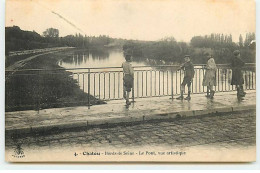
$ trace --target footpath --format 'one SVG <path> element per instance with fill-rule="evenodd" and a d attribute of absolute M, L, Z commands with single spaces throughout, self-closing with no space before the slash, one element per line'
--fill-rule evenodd
<path fill-rule="evenodd" d="M 150 120 L 163 120 L 178 118 L 183 118 L 191 116 L 199 116 L 229 112 L 234 112 L 246 110 L 256 109 L 256 90 L 249 90 L 244 100 L 238 101 L 236 96 L 236 92 L 228 92 L 216 93 L 214 99 L 209 99 L 205 97 L 205 94 L 191 94 L 192 99 L 189 101 L 184 100 L 182 101 L 174 99 L 172 100 L 167 96 L 162 97 L 146 98 L 135 99 L 135 102 L 128 107 L 125 106 L 125 101 L 123 100 L 108 101 L 107 104 L 91 106 L 89 110 L 87 106 L 73 107 L 59 108 L 45 109 L 38 111 L 31 110 L 25 111 L 5 112 L 5 126 L 6 134 L 19 133 L 28 133 L 37 131 L 56 130 L 64 130 L 70 128 L 76 128 L 100 125 L 106 125 L 122 123 L 132 123 Z"/>
<path fill-rule="evenodd" d="M 33 59 L 34 59 L 40 56 L 48 54 L 57 52 L 67 49 L 72 48 L 70 47 L 63 47 L 65 48 L 60 48 L 56 50 L 54 49 L 52 49 L 46 52 L 31 56 L 25 59 L 18 61 L 11 65 L 5 68 L 7 69 L 4 70 L 8 71 L 12 71 L 12 74 L 20 68 L 24 66 L 30 61 Z"/>

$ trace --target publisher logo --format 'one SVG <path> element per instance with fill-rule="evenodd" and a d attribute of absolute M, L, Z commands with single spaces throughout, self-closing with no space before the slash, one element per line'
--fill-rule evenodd
<path fill-rule="evenodd" d="M 17 144 L 17 145 L 14 150 L 14 154 L 12 156 L 16 158 L 24 158 L 25 156 L 24 152 L 21 146 L 21 144 Z"/>

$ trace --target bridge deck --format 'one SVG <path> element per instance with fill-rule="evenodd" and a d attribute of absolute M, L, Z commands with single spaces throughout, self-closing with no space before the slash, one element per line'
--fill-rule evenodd
<path fill-rule="evenodd" d="M 89 110 L 87 106 L 76 107 L 58 108 L 46 109 L 38 111 L 31 110 L 27 111 L 6 112 L 5 122 L 6 124 L 5 128 L 7 133 L 20 132 L 28 132 L 36 130 L 46 130 L 54 128 L 58 128 L 62 129 L 67 128 L 81 127 L 85 126 L 127 122 L 133 122 L 154 119 L 159 119 L 176 118 L 176 116 L 193 116 L 219 112 L 229 112 L 237 110 L 250 109 L 254 109 L 256 104 L 256 90 L 247 91 L 247 95 L 243 101 L 239 102 L 236 97 L 236 92 L 216 93 L 214 100 L 206 99 L 205 94 L 195 94 L 191 95 L 192 98 L 189 102 L 185 100 L 181 101 L 175 99 L 172 101 L 170 97 L 148 98 L 136 99 L 134 104 L 132 103 L 129 108 L 126 108 L 124 100 L 119 100 L 109 101 L 108 104 L 92 106 Z"/>

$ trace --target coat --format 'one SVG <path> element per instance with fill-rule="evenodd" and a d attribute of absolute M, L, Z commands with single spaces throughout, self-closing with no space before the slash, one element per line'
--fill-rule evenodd
<path fill-rule="evenodd" d="M 232 76 L 231 85 L 243 85 L 244 83 L 243 75 L 242 71 L 242 67 L 243 68 L 245 64 L 241 59 L 240 57 L 234 57 L 231 62 Z"/>
<path fill-rule="evenodd" d="M 181 65 L 181 69 L 185 70 L 184 71 L 184 77 L 191 79 L 194 77 L 194 72 L 195 74 L 194 67 L 194 66 L 191 61 L 187 61 L 189 62 L 185 62 L 185 63 Z"/>
<path fill-rule="evenodd" d="M 210 58 L 207 63 L 206 67 L 206 71 L 203 79 L 203 86 L 216 86 L 216 72 L 217 68 L 215 62 L 213 58 Z"/>

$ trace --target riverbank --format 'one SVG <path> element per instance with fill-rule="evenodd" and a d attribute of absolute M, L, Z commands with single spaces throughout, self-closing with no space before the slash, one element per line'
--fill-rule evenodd
<path fill-rule="evenodd" d="M 105 102 L 95 98 L 94 97 L 83 92 L 77 84 L 77 81 L 70 76 L 73 74 L 64 70 L 59 66 L 57 62 L 67 57 L 77 49 L 64 50 L 66 51 L 56 52 L 40 56 L 29 61 L 15 73 L 7 78 L 5 86 L 6 90 L 5 94 L 6 98 L 6 102 L 5 105 L 6 111 L 28 110 L 32 109 L 36 110 L 48 108 L 52 108 L 72 106 L 86 106 L 89 102 L 91 106 L 92 105 L 100 104 L 104 104 Z M 33 70 L 25 71 L 21 71 L 26 69 L 45 69 L 42 71 Z M 57 70 L 54 69 L 61 69 Z"/>

